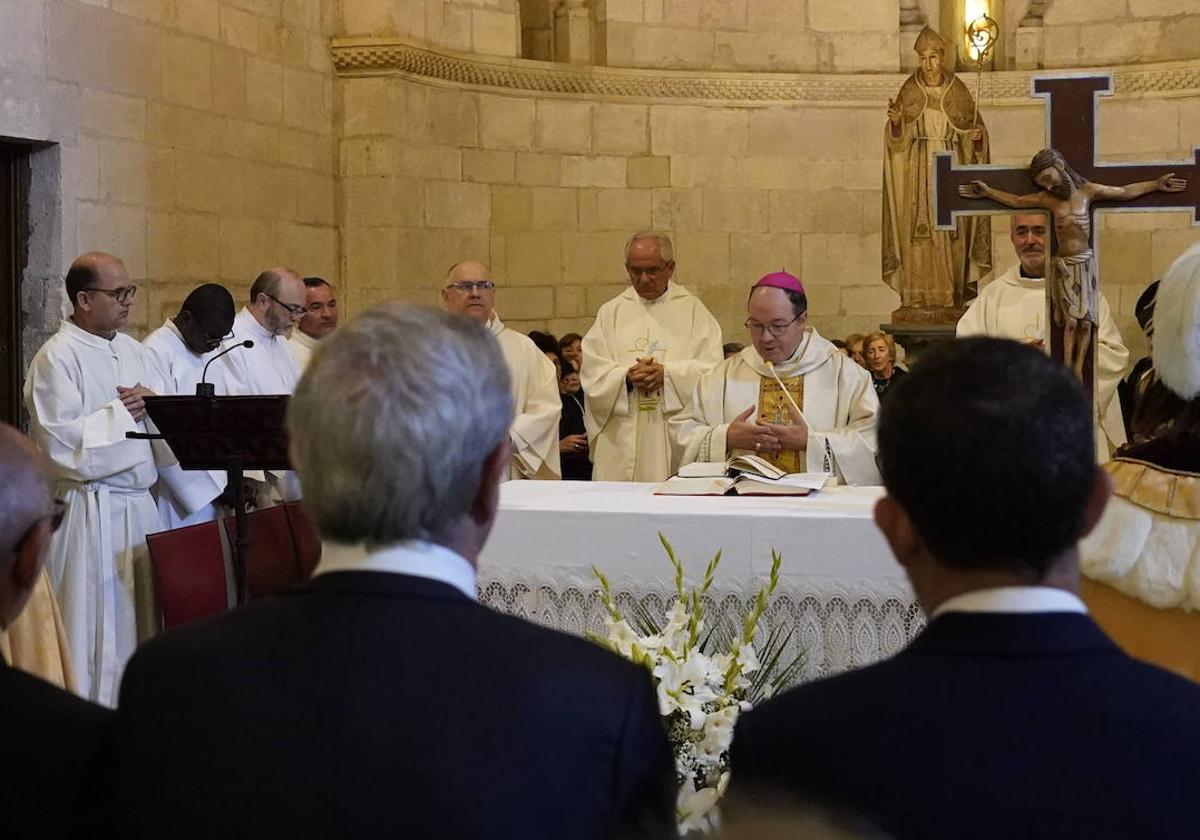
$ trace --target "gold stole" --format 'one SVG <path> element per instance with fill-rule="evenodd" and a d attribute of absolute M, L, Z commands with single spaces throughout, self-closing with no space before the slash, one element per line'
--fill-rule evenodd
<path fill-rule="evenodd" d="M 792 425 L 792 420 L 785 394 L 773 377 L 760 376 L 758 412 L 758 422 L 779 425 Z M 801 452 L 794 450 L 784 450 L 775 456 L 759 453 L 761 457 L 789 473 L 804 472 L 806 461 Z M 802 375 L 780 378 L 798 406 L 803 410 L 804 406 L 804 379 Z"/>

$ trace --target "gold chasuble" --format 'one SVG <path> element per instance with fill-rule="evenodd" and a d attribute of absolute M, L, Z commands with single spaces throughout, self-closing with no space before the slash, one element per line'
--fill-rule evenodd
<path fill-rule="evenodd" d="M 759 423 L 779 425 L 791 425 L 792 421 L 787 396 L 773 377 L 760 377 L 758 409 L 757 415 Z M 758 455 L 788 473 L 805 472 L 805 464 L 798 450 L 784 450 L 772 456 L 759 451 Z M 804 411 L 804 377 L 797 375 L 780 379 L 797 405 Z"/>
<path fill-rule="evenodd" d="M 775 365 L 775 371 L 810 423 L 807 449 L 786 451 L 768 460 L 789 472 L 830 472 L 842 483 L 860 485 L 880 484 L 880 477 L 875 462 L 875 422 L 879 404 L 869 374 L 809 326 L 792 357 Z M 679 465 L 700 461 L 721 461 L 743 452 L 727 448 L 727 433 L 730 423 L 748 408 L 757 407 L 756 422 L 791 424 L 786 395 L 753 346 L 730 358 L 700 378 L 688 407 L 670 420 L 671 439 Z"/>

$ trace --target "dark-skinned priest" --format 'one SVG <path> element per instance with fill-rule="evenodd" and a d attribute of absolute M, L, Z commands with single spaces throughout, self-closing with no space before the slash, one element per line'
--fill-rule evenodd
<path fill-rule="evenodd" d="M 878 484 L 880 480 L 875 463 L 875 422 L 879 404 L 869 375 L 807 324 L 807 299 L 801 280 L 783 271 L 765 275 L 750 289 L 746 327 L 753 345 L 725 360 L 699 380 L 689 407 L 670 422 L 680 465 L 700 461 L 722 461 L 736 454 L 755 453 L 788 472 L 829 472 L 844 484 Z"/>
<path fill-rule="evenodd" d="M 222 341 L 230 334 L 235 316 L 235 305 L 232 295 L 222 286 L 207 282 L 190 292 L 177 314 L 167 318 L 162 326 L 150 333 L 142 343 L 157 359 L 165 380 L 165 394 L 194 395 L 207 363 L 220 352 Z M 226 487 L 225 471 L 183 470 L 177 465 L 160 468 L 160 480 L 154 492 L 164 529 L 178 528 L 213 520 L 219 515 L 214 502 Z"/>

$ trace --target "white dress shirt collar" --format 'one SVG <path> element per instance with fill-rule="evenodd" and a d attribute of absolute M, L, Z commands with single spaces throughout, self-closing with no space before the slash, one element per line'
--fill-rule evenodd
<path fill-rule="evenodd" d="M 961 594 L 948 599 L 933 610 L 930 620 L 946 612 L 991 613 L 1038 613 L 1057 612 L 1087 614 L 1086 605 L 1075 595 L 1059 588 L 1040 586 L 1011 586 L 977 590 Z"/>
<path fill-rule="evenodd" d="M 476 570 L 465 558 L 445 546 L 411 539 L 370 553 L 363 545 L 350 545 L 323 542 L 321 559 L 313 575 L 344 571 L 364 571 L 411 575 L 444 583 L 453 587 L 472 600 L 476 600 Z"/>

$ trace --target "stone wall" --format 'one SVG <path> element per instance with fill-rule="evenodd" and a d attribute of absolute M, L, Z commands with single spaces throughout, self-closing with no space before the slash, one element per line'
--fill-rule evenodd
<path fill-rule="evenodd" d="M 903 79 L 898 74 L 871 88 L 879 102 L 858 103 L 863 93 L 841 88 L 835 78 L 815 83 L 814 101 L 799 103 L 643 100 L 592 93 L 566 96 L 475 85 L 454 86 L 406 75 L 341 79 L 344 114 L 341 149 L 344 290 L 355 308 L 390 296 L 435 303 L 447 266 L 469 256 L 490 262 L 501 288 L 497 304 L 502 315 L 520 329 L 585 330 L 599 304 L 625 287 L 621 248 L 630 231 L 647 227 L 664 228 L 676 238 L 679 280 L 701 294 L 732 340 L 742 340 L 745 288 L 762 273 L 784 267 L 800 274 L 809 286 L 813 324 L 834 337 L 886 323 L 899 300 L 880 280 L 880 221 L 882 141 L 886 97 Z M 1101 217 L 1100 254 L 1103 287 L 1134 349 L 1142 347 L 1131 314 L 1139 291 L 1188 243 L 1200 239 L 1187 214 L 1109 214 Z M 1182 159 L 1200 134 L 1200 95 L 1123 94 L 1102 104 L 1100 154 L 1110 160 Z M 983 111 L 990 127 L 995 162 L 1023 166 L 1043 143 L 1042 104 L 1014 97 L 990 100 L 985 92 Z M 1001 270 L 1016 261 L 1007 239 L 1007 221 L 997 217 L 995 263 Z M 1028 80 L 1015 80 L 1007 87 L 1027 90 Z"/>
<path fill-rule="evenodd" d="M 519 0 L 341 0 L 341 34 L 363 36 L 398 35 L 455 51 L 498 56 L 517 56 L 522 54 L 522 37 Z"/>
<path fill-rule="evenodd" d="M 60 278 L 73 256 L 89 248 L 110 251 L 124 258 L 134 280 L 141 286 L 130 328 L 137 334 L 155 326 L 200 282 L 221 281 L 241 299 L 259 269 L 280 262 L 337 280 L 336 188 L 332 69 L 327 45 L 334 26 L 334 0 L 88 0 L 0 0 L 0 136 L 53 144 L 34 154 L 35 225 L 30 270 L 25 279 L 30 345 L 56 325 L 60 314 Z"/>
<path fill-rule="evenodd" d="M 842 0 L 597 0 L 597 18 L 602 22 L 609 66 L 654 68 L 816 72 L 896 71 L 899 67 L 899 1 L 848 4 Z"/>
<path fill-rule="evenodd" d="M 1060 67 L 1132 64 L 1196 58 L 1200 51 L 1200 0 L 1058 0 L 1050 0 L 1044 19 L 1044 39 L 1042 67 Z"/>

